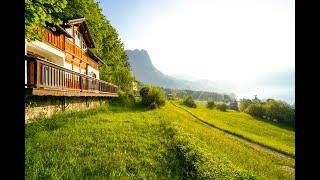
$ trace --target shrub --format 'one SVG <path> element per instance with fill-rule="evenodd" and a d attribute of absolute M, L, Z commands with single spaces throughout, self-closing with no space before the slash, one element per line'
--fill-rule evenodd
<path fill-rule="evenodd" d="M 226 111 L 227 108 L 227 104 L 225 103 L 219 103 L 216 105 L 217 106 L 215 107 L 221 111 Z"/>
<path fill-rule="evenodd" d="M 195 102 L 191 96 L 188 96 L 184 98 L 183 103 L 185 105 L 189 107 L 196 108 L 197 106 Z"/>
<path fill-rule="evenodd" d="M 271 100 L 268 100 L 265 106 L 266 106 L 266 116 L 272 120 L 277 119 L 275 120 L 282 121 L 294 121 L 295 119 L 295 111 L 293 107 L 292 107 L 288 104 L 284 102 L 274 100 L 270 99 Z"/>
<path fill-rule="evenodd" d="M 123 92 L 124 91 L 119 91 L 118 94 L 119 95 L 117 101 L 120 105 L 126 108 L 130 108 L 134 106 L 135 104 L 135 98 L 131 95 L 129 95 Z"/>
<path fill-rule="evenodd" d="M 241 99 L 240 101 L 239 110 L 241 111 L 245 111 L 250 104 L 252 104 L 252 101 L 249 99 Z"/>
<path fill-rule="evenodd" d="M 207 108 L 209 109 L 213 109 L 215 107 L 215 103 L 214 100 L 210 99 L 207 101 Z"/>
<path fill-rule="evenodd" d="M 149 89 L 149 87 L 144 87 L 140 89 L 139 93 L 141 97 L 143 97 L 147 96 Z"/>
<path fill-rule="evenodd" d="M 151 104 L 151 103 L 155 102 L 158 106 L 163 106 L 165 104 L 165 100 L 166 100 L 164 92 L 159 88 L 151 86 L 146 86 L 140 90 L 140 94 L 142 98 L 142 102 L 144 105 L 149 107 Z"/>
<path fill-rule="evenodd" d="M 256 103 L 252 104 L 251 104 L 246 108 L 245 112 L 255 117 L 262 118 L 265 116 L 266 116 L 266 110 L 264 106 L 264 105 Z"/>

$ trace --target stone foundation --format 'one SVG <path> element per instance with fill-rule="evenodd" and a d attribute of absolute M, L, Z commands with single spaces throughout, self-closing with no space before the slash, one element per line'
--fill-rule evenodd
<path fill-rule="evenodd" d="M 44 117 L 50 117 L 57 112 L 62 111 L 78 111 L 87 109 L 94 108 L 108 102 L 108 98 L 104 97 L 65 97 L 45 96 L 27 96 L 25 102 L 25 123 L 28 123 L 37 118 Z"/>

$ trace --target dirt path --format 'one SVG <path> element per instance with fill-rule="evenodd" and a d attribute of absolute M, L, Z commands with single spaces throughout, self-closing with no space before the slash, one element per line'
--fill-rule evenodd
<path fill-rule="evenodd" d="M 258 143 L 252 141 L 252 140 L 245 137 L 241 135 L 237 134 L 234 133 L 224 129 L 222 129 L 218 127 L 203 120 L 195 115 L 191 112 L 177 105 L 171 101 L 170 101 L 172 105 L 178 108 L 183 110 L 189 114 L 202 123 L 219 130 L 224 132 L 233 137 L 241 141 L 254 148 L 258 150 L 262 150 L 275 155 L 280 156 L 285 158 L 294 160 L 294 156 L 281 152 L 277 150 Z"/>

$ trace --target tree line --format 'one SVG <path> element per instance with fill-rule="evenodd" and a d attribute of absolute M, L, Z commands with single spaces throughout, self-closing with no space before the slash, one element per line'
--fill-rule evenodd
<path fill-rule="evenodd" d="M 170 94 L 174 96 L 176 97 L 174 98 L 183 98 L 187 96 L 191 96 L 193 99 L 200 100 L 205 100 L 212 99 L 215 101 L 228 102 L 232 102 L 236 101 L 235 96 L 232 94 L 226 94 L 214 92 L 200 91 L 187 90 L 171 89 L 167 88 L 163 88 L 164 91 L 167 96 Z"/>

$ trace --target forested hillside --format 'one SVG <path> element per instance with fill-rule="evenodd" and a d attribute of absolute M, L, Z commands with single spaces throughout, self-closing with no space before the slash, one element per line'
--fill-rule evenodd
<path fill-rule="evenodd" d="M 172 89 L 164 88 L 166 95 L 171 94 L 175 96 L 175 98 L 182 98 L 186 96 L 192 96 L 192 98 L 199 100 L 205 100 L 211 99 L 217 101 L 232 102 L 236 100 L 234 95 L 232 94 L 225 94 L 213 92 L 201 91 L 183 90 Z"/>

